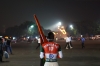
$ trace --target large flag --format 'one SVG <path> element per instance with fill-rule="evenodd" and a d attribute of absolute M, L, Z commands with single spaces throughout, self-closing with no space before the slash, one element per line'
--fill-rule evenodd
<path fill-rule="evenodd" d="M 36 16 L 35 14 L 34 16 L 35 20 L 38 27 L 38 29 L 42 42 L 41 44 L 48 42 L 48 41 L 45 36 L 42 30 L 41 26 L 37 17 Z"/>
<path fill-rule="evenodd" d="M 45 36 L 42 30 L 41 26 L 37 17 L 36 16 L 35 14 L 34 17 L 34 18 L 36 22 L 40 36 L 40 37 L 41 44 L 48 42 L 48 41 Z M 45 63 L 44 59 L 45 61 L 44 57 L 43 59 L 40 59 L 40 66 L 44 66 L 44 61 Z"/>

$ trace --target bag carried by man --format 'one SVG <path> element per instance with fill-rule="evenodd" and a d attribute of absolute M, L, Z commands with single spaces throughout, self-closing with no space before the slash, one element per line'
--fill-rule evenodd
<path fill-rule="evenodd" d="M 4 56 L 7 60 L 9 57 L 9 55 L 7 51 L 4 51 Z"/>

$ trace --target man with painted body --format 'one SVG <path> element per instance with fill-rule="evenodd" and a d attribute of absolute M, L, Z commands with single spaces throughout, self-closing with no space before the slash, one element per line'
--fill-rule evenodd
<path fill-rule="evenodd" d="M 42 44 L 40 48 L 40 56 L 41 60 L 43 58 L 45 58 L 45 62 L 44 66 L 59 66 L 57 60 L 57 58 L 62 58 L 63 57 L 61 47 L 59 44 L 54 42 L 53 39 L 54 41 L 54 36 L 52 32 L 51 31 L 48 35 L 48 38 L 49 42 Z"/>

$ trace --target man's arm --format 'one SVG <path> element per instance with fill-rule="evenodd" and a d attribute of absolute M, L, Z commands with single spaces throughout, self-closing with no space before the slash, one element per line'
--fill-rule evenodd
<path fill-rule="evenodd" d="M 44 51 L 42 46 L 40 44 L 40 57 L 41 59 L 44 58 Z"/>

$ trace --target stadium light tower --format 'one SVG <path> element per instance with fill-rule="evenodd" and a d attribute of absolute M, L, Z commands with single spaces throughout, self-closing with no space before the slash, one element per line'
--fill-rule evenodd
<path fill-rule="evenodd" d="M 61 26 L 61 22 L 58 22 L 58 26 Z"/>
<path fill-rule="evenodd" d="M 73 30 L 73 25 L 68 26 L 72 29 L 70 30 Z"/>

